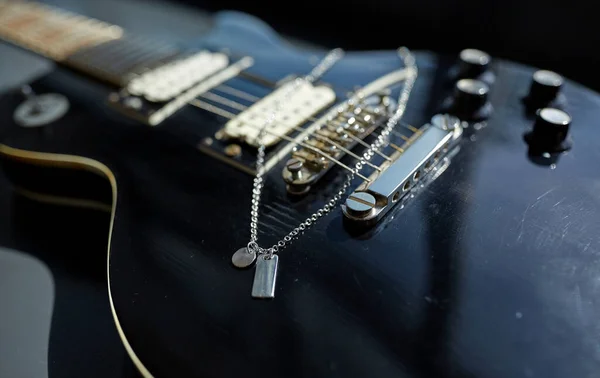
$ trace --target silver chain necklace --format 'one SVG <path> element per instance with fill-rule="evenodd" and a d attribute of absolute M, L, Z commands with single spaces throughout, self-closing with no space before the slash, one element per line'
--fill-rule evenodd
<path fill-rule="evenodd" d="M 253 186 L 251 207 L 250 242 L 244 247 L 236 251 L 232 257 L 233 264 L 239 268 L 245 268 L 251 266 L 256 260 L 256 270 L 252 290 L 252 297 L 259 298 L 274 298 L 278 261 L 277 253 L 291 243 L 294 238 L 317 222 L 321 218 L 329 213 L 341 199 L 357 174 L 362 168 L 386 142 L 388 137 L 403 115 L 418 72 L 414 58 L 407 48 L 400 48 L 398 52 L 406 68 L 410 70 L 398 99 L 397 108 L 376 140 L 370 145 L 357 162 L 337 193 L 320 209 L 307 218 L 280 240 L 269 248 L 263 248 L 258 245 L 258 228 L 259 208 L 264 181 L 264 170 L 265 148 L 264 144 L 260 143 L 258 150 L 256 163 L 257 171 Z M 305 78 L 297 78 L 294 83 L 281 98 L 286 99 L 305 81 L 311 83 L 318 79 L 343 57 L 343 49 L 333 49 Z M 257 138 L 261 142 L 266 129 L 274 122 L 283 101 L 276 101 L 275 108 L 264 123 Z M 347 108 L 355 103 L 355 95 L 342 104 L 342 108 Z"/>

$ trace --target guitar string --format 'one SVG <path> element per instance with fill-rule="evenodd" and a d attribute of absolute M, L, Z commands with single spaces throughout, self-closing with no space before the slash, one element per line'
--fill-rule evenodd
<path fill-rule="evenodd" d="M 224 92 L 247 100 L 248 101 L 255 103 L 262 99 L 260 98 L 234 88 L 223 85 L 219 87 L 224 87 Z M 244 110 L 249 107 L 238 103 L 232 100 L 227 99 L 213 93 L 207 92 L 211 95 L 213 95 L 232 103 L 232 107 L 240 110 Z M 360 138 L 357 137 L 351 133 L 343 134 L 349 137 L 354 141 L 360 144 L 365 147 L 369 148 L 369 145 Z M 334 120 L 329 120 L 325 123 L 329 126 L 329 124 L 333 124 L 338 127 L 344 128 L 349 123 L 344 123 Z M 393 161 L 390 157 L 378 151 L 377 154 L 389 161 Z M 315 122 L 319 120 L 313 117 L 308 117 L 307 121 Z M 297 130 L 305 130 L 300 127 L 296 127 Z M 321 129 L 322 128 L 315 129 L 315 133 Z M 215 90 L 220 90 L 218 86 Z M 216 102 L 221 102 L 218 100 L 213 100 Z M 220 103 L 227 105 L 222 102 Z"/>
<path fill-rule="evenodd" d="M 248 108 L 248 106 L 243 105 L 217 95 L 211 93 L 202 97 L 238 110 L 244 110 Z M 349 137 L 363 146 L 368 147 L 370 146 L 361 139 L 350 133 L 344 133 L 344 135 Z M 402 122 L 400 124 L 416 134 L 421 134 L 420 130 L 409 124 Z M 401 138 L 406 142 L 410 142 L 410 138 L 403 135 L 395 130 L 392 130 L 391 133 Z M 330 139 L 318 133 L 323 128 L 318 128 L 309 135 Z M 390 142 L 391 147 L 403 153 L 404 149 Z M 388 161 L 390 162 L 394 160 L 386 155 L 380 152 L 377 153 Z M 307 131 L 304 128 L 297 126 L 293 128 L 299 131 Z M 368 134 L 377 137 L 379 135 L 373 131 Z M 338 127 L 344 128 L 348 123 Z M 381 167 L 377 167 L 376 169 L 381 172 Z M 236 91 L 238 91 L 236 88 L 230 88 Z M 328 131 L 337 132 L 330 129 Z M 369 165 L 373 167 L 372 163 L 367 165 Z M 377 127 L 381 127 L 384 125 L 380 125 Z M 316 119 L 311 117 L 311 119 L 316 120 Z M 339 122 L 338 125 L 341 125 Z"/>
<path fill-rule="evenodd" d="M 254 103 L 258 102 L 261 98 L 248 93 L 238 89 L 222 84 L 214 89 L 226 93 L 231 94 L 238 97 Z M 418 133 L 420 130 L 413 126 L 402 121 L 398 123 L 402 126 L 405 127 L 414 132 Z M 333 120 L 332 120 L 327 123 L 333 123 L 337 126 L 342 127 L 346 126 L 348 124 Z M 393 129 L 392 133 L 404 139 L 404 136 Z M 314 122 L 319 120 L 313 117 L 310 117 L 306 120 Z M 247 109 L 247 106 L 237 103 L 236 102 L 236 106 L 243 106 Z M 369 145 L 365 143 L 364 146 L 368 147 Z M 233 100 L 227 99 L 226 100 L 234 102 Z M 358 139 L 359 142 L 363 140 Z M 211 93 L 216 96 L 218 95 Z M 349 136 L 353 137 L 351 134 Z"/>
<path fill-rule="evenodd" d="M 237 110 L 243 111 L 250 107 L 227 98 L 225 98 L 209 91 L 200 96 L 212 101 L 217 102 Z M 238 89 L 223 84 L 214 89 L 240 97 L 255 103 L 261 98 Z M 334 141 L 318 133 L 322 128 L 318 128 L 310 134 L 325 141 L 339 148 L 356 160 L 358 156 L 347 149 L 334 142 Z M 222 116 L 232 119 L 237 115 L 212 105 L 211 110 L 219 109 L 216 113 L 223 113 Z M 343 133 L 366 148 L 370 146 L 361 139 L 350 133 Z M 421 134 L 420 130 L 413 126 L 404 122 L 399 122 L 400 124 L 416 134 Z M 391 133 L 401 138 L 407 143 L 411 141 L 411 138 L 405 136 L 395 130 L 391 130 Z M 392 148 L 402 153 L 404 149 L 390 142 Z M 336 122 L 338 126 L 344 128 L 348 123 L 343 124 L 334 120 L 330 120 L 325 124 Z M 393 161 L 390 157 L 378 151 L 378 154 L 388 161 Z M 370 163 L 366 164 L 381 172 L 381 167 Z M 291 127 L 301 132 L 307 130 L 299 126 Z M 190 105 L 198 105 L 198 99 L 190 101 Z M 274 136 L 281 137 L 280 135 L 273 132 L 268 133 Z M 369 135 L 378 136 L 373 130 Z M 318 119 L 311 117 L 308 120 L 317 121 Z M 332 130 L 328 128 L 332 132 L 337 132 Z M 331 155 L 327 158 L 333 158 Z M 202 104 L 208 105 L 206 102 Z"/>
<path fill-rule="evenodd" d="M 273 82 L 268 79 L 257 74 L 246 71 L 242 71 L 237 78 L 248 80 L 253 83 L 265 88 L 272 90 L 276 89 L 280 86 L 280 82 Z M 348 93 L 354 92 L 355 91 L 338 85 L 334 86 L 327 84 L 330 88 L 336 91 Z"/>
<path fill-rule="evenodd" d="M 337 159 L 323 151 L 313 146 L 309 145 L 287 136 L 267 130 L 264 132 L 283 139 L 293 144 L 308 148 L 308 149 L 321 155 L 347 170 L 350 168 Z M 214 105 L 197 99 L 190 101 L 190 105 L 191 105 L 229 119 L 235 119 L 237 115 Z M 406 147 L 412 143 L 415 136 L 421 133 L 420 130 L 408 125 L 414 130 L 415 134 L 410 138 L 398 133 L 406 143 L 402 146 Z M 405 153 L 405 148 L 399 146 L 391 142 L 388 145 L 400 153 Z M 369 183 L 373 181 L 358 172 L 357 176 L 364 180 L 365 182 Z M 375 166 L 376 170 L 380 172 L 382 171 L 382 166 Z M 378 135 L 374 133 L 370 133 L 373 135 Z"/>
<path fill-rule="evenodd" d="M 224 93 L 230 94 L 239 98 L 244 99 L 254 104 L 262 99 L 262 98 L 251 94 L 236 88 L 229 86 L 225 84 L 221 84 L 213 89 Z M 419 130 L 413 126 L 403 121 L 400 121 L 399 124 L 410 129 L 410 130 L 414 132 L 418 132 Z M 319 120 L 313 117 L 307 118 L 308 121 L 312 121 L 314 122 Z M 337 122 L 337 126 L 345 126 L 337 121 L 333 120 L 330 122 Z M 238 103 L 238 105 L 244 105 Z M 227 99 L 231 101 L 233 100 Z"/>
<path fill-rule="evenodd" d="M 264 260 L 269 260 L 282 249 L 291 243 L 300 233 L 309 228 L 321 218 L 330 213 L 346 192 L 356 174 L 363 168 L 364 162 L 372 158 L 375 150 L 379 149 L 386 144 L 391 130 L 395 127 L 404 114 L 411 93 L 418 74 L 415 58 L 408 49 L 403 47 L 398 50 L 398 54 L 406 67 L 410 68 L 411 73 L 407 79 L 399 96 L 396 110 L 388 120 L 384 129 L 376 140 L 364 153 L 362 159 L 356 163 L 351 173 L 335 195 L 323 206 L 272 246 L 268 248 L 261 247 L 258 243 L 258 230 L 259 208 L 264 181 L 263 176 L 265 172 L 264 161 L 264 155 L 265 145 L 261 144 L 257 156 L 257 174 L 254 181 L 251 212 L 251 222 L 250 226 L 251 234 L 250 242 L 247 244 L 246 251 L 252 254 L 263 255 Z M 269 123 L 267 122 L 261 131 L 259 140 Z M 345 106 L 350 106 L 352 99 L 346 101 Z M 327 59 L 319 65 L 326 65 Z M 312 71 L 308 78 L 314 78 Z M 268 120 L 273 121 L 273 115 Z"/>
<path fill-rule="evenodd" d="M 354 172 L 351 168 L 323 151 L 317 148 L 287 136 L 273 132 L 269 130 L 264 130 L 264 132 L 285 140 L 293 144 L 301 146 L 319 154 L 350 172 Z M 230 119 L 235 119 L 237 115 L 200 100 L 196 99 L 190 102 L 190 104 L 199 108 Z M 368 182 L 372 181 L 359 173 L 357 175 L 362 179 Z"/>
<path fill-rule="evenodd" d="M 212 101 L 222 103 L 220 104 L 242 111 L 250 107 L 210 92 L 210 91 L 200 95 L 200 96 Z M 256 102 L 260 100 L 260 98 L 234 88 L 222 85 L 221 87 L 225 87 L 226 93 L 242 96 L 247 96 L 245 99 Z M 354 141 L 367 148 L 370 146 L 360 138 L 357 137 L 351 133 L 344 133 L 344 136 L 348 136 Z M 345 128 L 350 123 L 344 123 L 334 120 L 328 120 L 325 126 L 329 126 L 329 124 L 333 124 L 338 127 Z M 401 122 L 401 125 L 416 133 L 420 132 L 418 129 L 411 125 Z M 410 139 L 395 130 L 391 130 L 393 134 L 407 141 Z M 391 162 L 393 160 L 388 156 L 379 151 L 375 151 L 378 155 Z M 320 134 L 316 134 L 323 128 L 318 128 L 313 132 L 318 136 L 326 138 L 330 141 L 330 139 Z M 314 122 L 318 121 L 318 119 L 313 117 L 308 117 L 307 120 Z M 304 131 L 305 129 L 298 127 L 292 127 L 299 131 Z M 371 132 L 370 135 L 378 136 L 375 132 Z M 215 88 L 219 91 L 219 87 Z M 383 125 L 378 126 L 382 127 Z"/>
<path fill-rule="evenodd" d="M 190 105 L 203 109 L 222 116 L 229 119 L 235 119 L 238 115 L 195 98 L 194 100 L 190 101 Z M 339 146 L 337 147 L 356 160 L 360 160 L 360 157 L 354 153 L 332 141 L 328 143 Z M 281 134 L 266 130 L 268 134 L 290 141 L 295 139 L 284 136 Z M 411 138 L 405 136 L 397 132 L 393 133 L 401 138 L 407 143 L 412 142 Z M 405 149 L 390 142 L 389 145 L 394 149 L 402 153 L 406 150 Z M 369 162 L 367 164 L 379 172 L 383 170 L 382 165 L 378 166 Z M 413 135 L 422 133 L 421 131 L 409 125 L 414 133 Z M 304 147 L 309 145 L 298 141 L 296 144 Z M 299 127 L 292 127 L 300 131 L 305 131 L 306 129 Z M 379 136 L 374 132 L 372 132 L 368 135 Z M 327 158 L 331 160 L 336 158 L 329 155 Z M 384 155 L 389 162 L 394 160 Z M 255 129 L 259 126 L 251 125 L 247 125 Z M 325 155 L 326 153 L 319 149 L 317 150 L 321 151 L 320 155 Z M 311 134 L 320 137 L 322 136 L 318 134 Z M 329 140 L 327 137 L 323 137 L 324 138 Z M 311 146 L 311 147 L 315 148 L 317 147 Z M 364 179 L 364 176 L 360 177 Z M 365 180 L 369 182 L 371 180 Z"/>
<path fill-rule="evenodd" d="M 232 107 L 232 108 L 243 111 L 249 108 L 247 106 L 243 105 L 217 95 L 215 95 L 212 93 L 205 93 L 200 96 L 211 101 L 217 102 L 223 105 Z M 331 145 L 334 146 L 355 159 L 359 161 L 361 157 L 355 154 L 343 146 L 339 144 L 333 140 L 327 137 L 317 133 L 318 129 L 310 134 L 315 136 L 315 137 L 325 141 Z M 307 131 L 303 128 L 298 126 L 291 126 L 291 128 L 297 131 Z M 369 162 L 366 164 L 381 172 L 381 168 Z M 249 124 L 247 126 L 260 130 L 260 126 Z"/>
<path fill-rule="evenodd" d="M 261 100 L 261 98 L 257 96 L 251 94 L 224 84 L 222 84 L 214 89 L 224 93 L 230 94 L 239 98 L 255 103 Z M 353 140 L 364 147 L 370 147 L 368 143 L 348 132 L 347 135 Z M 326 123 L 330 124 L 334 124 L 335 126 L 344 128 L 349 123 L 344 123 L 334 120 L 330 120 Z M 391 162 L 392 160 L 391 158 L 380 151 L 375 151 L 376 154 Z M 417 133 L 418 129 L 410 125 L 401 122 L 400 124 L 410 129 L 412 131 Z M 310 117 L 306 120 L 313 122 L 319 121 L 315 117 Z M 393 134 L 400 136 L 400 133 L 392 129 Z M 231 99 L 226 99 L 228 100 L 233 102 Z M 241 104 L 237 104 L 237 105 L 245 106 Z M 376 136 L 378 134 L 371 133 Z"/>

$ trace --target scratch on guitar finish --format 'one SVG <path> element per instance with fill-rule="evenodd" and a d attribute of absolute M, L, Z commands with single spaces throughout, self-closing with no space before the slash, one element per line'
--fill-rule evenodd
<path fill-rule="evenodd" d="M 553 188 L 548 190 L 538 197 L 536 199 L 533 203 L 526 208 L 522 215 L 520 223 L 520 229 L 519 233 L 517 237 L 517 241 L 521 241 L 524 231 L 525 223 L 527 215 L 528 212 L 540 202 L 540 200 L 555 190 L 557 188 Z"/>

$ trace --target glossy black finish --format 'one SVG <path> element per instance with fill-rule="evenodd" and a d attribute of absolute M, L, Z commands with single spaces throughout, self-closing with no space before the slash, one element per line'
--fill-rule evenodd
<path fill-rule="evenodd" d="M 490 86 L 483 81 L 471 79 L 460 79 L 455 85 L 452 95 L 447 98 L 442 107 L 442 111 L 455 116 L 462 120 L 469 122 L 482 122 L 489 118 L 494 108 L 489 100 Z"/>
<path fill-rule="evenodd" d="M 116 331 L 107 299 L 106 266 L 106 251 L 109 214 L 75 208 L 69 209 L 30 200 L 14 192 L 4 175 L 0 173 L 0 245 L 25 252 L 42 261 L 50 270 L 53 277 L 54 297 L 49 342 L 44 346 L 46 361 L 35 350 L 23 349 L 15 350 L 17 343 L 29 342 L 25 339 L 15 342 L 3 330 L 0 342 L 19 354 L 21 359 L 13 361 L 0 369 L 20 369 L 33 368 L 47 365 L 47 377 L 52 378 L 77 378 L 136 377 L 133 367 Z M 39 57 L 4 44 L 0 43 L 0 54 L 2 61 L 0 68 L 0 94 L 20 82 L 24 83 L 50 63 Z M 43 303 L 38 303 L 38 308 L 29 308 L 29 314 L 24 314 L 19 319 L 27 321 L 29 317 L 38 315 Z M 20 326 L 9 322 L 1 325 L 2 330 Z M 20 288 L 8 287 L 17 294 L 22 294 Z M 17 373 L 10 373 L 1 377 L 18 377 Z M 9 304 L 3 302 L 3 313 Z"/>
<path fill-rule="evenodd" d="M 535 121 L 533 125 L 532 131 L 525 134 L 525 139 L 531 148 L 540 152 L 559 153 L 566 151 L 572 147 L 572 141 L 569 135 L 569 130 L 572 119 L 570 115 L 562 110 L 550 108 L 542 108 L 537 112 Z"/>
<path fill-rule="evenodd" d="M 564 79 L 559 75 L 551 71 L 543 70 L 538 70 L 532 76 L 529 92 L 523 100 L 528 110 L 532 113 L 543 107 L 551 107 L 560 109 L 564 109 L 566 106 L 566 98 L 561 91 Z"/>
<path fill-rule="evenodd" d="M 457 84 L 455 83 L 462 79 L 472 79 L 484 82 L 490 87 L 494 84 L 496 77 L 493 67 L 493 59 L 487 52 L 476 49 L 464 49 L 459 52 L 455 65 L 449 69 L 449 85 Z"/>
<path fill-rule="evenodd" d="M 563 91 L 571 98 L 575 147 L 550 167 L 532 164 L 522 134 L 532 126 L 521 102 L 533 69 L 503 61 L 496 61 L 497 81 L 489 97 L 496 111 L 480 131 L 472 127 L 448 170 L 404 209 L 396 209 L 380 226 L 366 234 L 351 236 L 344 227 L 339 209 L 327 216 L 280 255 L 280 272 L 275 300 L 261 301 L 250 299 L 253 270 L 239 271 L 230 266 L 231 254 L 248 241 L 251 177 L 200 153 L 194 146 L 218 118 L 189 107 L 158 128 L 148 128 L 115 114 L 98 101 L 108 90 L 60 71 L 34 85 L 37 92 L 58 91 L 70 97 L 74 110 L 43 133 L 16 128 L 10 116 L 18 101 L 8 96 L 0 101 L 2 143 L 22 149 L 82 155 L 102 161 L 114 172 L 118 183 L 117 207 L 111 244 L 110 277 L 114 302 L 123 330 L 138 357 L 155 376 L 248 377 L 538 377 L 593 376 L 600 367 L 600 357 L 597 352 L 598 304 L 600 201 L 595 187 L 600 179 L 597 120 L 600 115 L 600 96 L 568 81 Z M 275 241 L 322 204 L 336 185 L 333 174 L 309 196 L 296 202 L 287 198 L 279 169 L 274 169 L 268 178 L 261 221 L 261 244 Z M 420 52 L 418 59 L 420 74 L 405 120 L 419 124 L 431 118 L 448 94 L 444 83 L 453 59 Z M 350 53 L 347 60 L 324 78 L 335 85 L 349 87 L 385 73 L 398 65 L 392 52 Z M 257 72 L 276 81 L 288 73 L 303 73 L 309 70 L 308 56 L 258 42 L 235 47 L 257 54 Z M 212 40 L 233 44 L 225 34 Z"/>

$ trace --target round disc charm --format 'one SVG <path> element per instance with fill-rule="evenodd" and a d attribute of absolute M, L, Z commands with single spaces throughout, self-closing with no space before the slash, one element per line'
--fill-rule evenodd
<path fill-rule="evenodd" d="M 238 268 L 244 268 L 248 267 L 252 265 L 256 259 L 256 254 L 250 253 L 246 247 L 241 248 L 234 253 L 232 257 L 232 264 Z"/>

